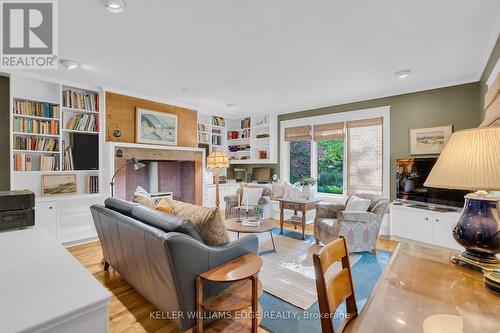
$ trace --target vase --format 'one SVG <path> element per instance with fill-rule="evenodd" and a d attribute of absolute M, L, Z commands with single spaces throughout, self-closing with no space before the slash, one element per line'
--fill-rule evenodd
<path fill-rule="evenodd" d="M 309 185 L 304 185 L 302 189 L 302 199 L 306 200 L 310 200 L 314 198 L 314 190 L 313 186 Z"/>

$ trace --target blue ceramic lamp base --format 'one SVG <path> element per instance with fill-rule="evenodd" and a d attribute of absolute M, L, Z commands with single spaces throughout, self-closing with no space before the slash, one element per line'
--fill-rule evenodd
<path fill-rule="evenodd" d="M 456 241 L 467 250 L 461 254 L 465 261 L 470 261 L 485 265 L 489 267 L 496 267 L 500 268 L 500 262 L 496 255 L 500 252 L 500 199 L 490 195 L 483 191 L 479 191 L 465 196 L 465 203 L 463 211 L 458 221 L 453 230 L 453 235 Z"/>

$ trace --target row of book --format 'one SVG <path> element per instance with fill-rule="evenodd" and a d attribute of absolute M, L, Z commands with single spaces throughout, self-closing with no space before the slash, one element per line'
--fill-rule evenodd
<path fill-rule="evenodd" d="M 51 104 L 47 102 L 38 102 L 22 100 L 13 100 L 13 113 L 20 115 L 41 117 L 58 119 L 60 115 L 60 111 L 58 105 Z"/>
<path fill-rule="evenodd" d="M 224 127 L 225 125 L 225 118 L 218 116 L 212 116 L 212 125 L 214 125 Z"/>
<path fill-rule="evenodd" d="M 18 132 L 38 134 L 57 135 L 59 134 L 59 122 L 52 120 L 51 121 L 45 120 L 41 120 L 22 118 L 13 118 L 13 131 Z"/>
<path fill-rule="evenodd" d="M 99 111 L 99 93 L 84 93 L 79 91 L 67 90 L 63 90 L 63 106 L 65 107 L 81 109 L 92 111 Z"/>
<path fill-rule="evenodd" d="M 197 125 L 198 127 L 198 131 L 205 132 L 207 132 L 207 128 L 206 128 L 205 124 L 198 123 Z"/>
<path fill-rule="evenodd" d="M 86 176 L 85 179 L 85 192 L 91 194 L 99 193 L 99 180 L 98 176 Z"/>
<path fill-rule="evenodd" d="M 212 136 L 212 144 L 215 145 L 222 145 L 222 136 L 217 135 L 213 135 L 215 136 Z"/>
<path fill-rule="evenodd" d="M 71 117 L 71 119 L 67 122 L 66 127 L 66 129 L 73 130 L 84 131 L 95 132 L 99 131 L 97 118 L 95 115 L 83 114 L 84 115 L 80 114 L 79 115 L 75 115 Z"/>
<path fill-rule="evenodd" d="M 198 133 L 198 142 L 204 143 L 208 143 L 209 141 L 209 137 L 208 133 Z"/>
<path fill-rule="evenodd" d="M 15 171 L 55 171 L 59 170 L 59 160 L 58 156 L 50 155 L 40 155 L 40 166 L 39 170 L 34 170 L 33 156 L 28 154 L 24 154 L 15 154 L 13 157 L 13 165 Z"/>
<path fill-rule="evenodd" d="M 65 144 L 63 140 L 63 170 L 66 171 L 74 170 L 74 164 L 72 151 L 71 147 L 65 147 Z"/>
<path fill-rule="evenodd" d="M 42 138 L 32 137 L 15 137 L 14 144 L 14 150 L 22 150 L 43 151 L 58 151 L 59 148 L 57 139 Z"/>

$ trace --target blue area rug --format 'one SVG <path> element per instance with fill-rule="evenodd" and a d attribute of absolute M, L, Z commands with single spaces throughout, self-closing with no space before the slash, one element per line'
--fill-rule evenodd
<path fill-rule="evenodd" d="M 321 324 L 319 319 L 319 308 L 317 302 L 305 311 L 270 294 L 264 292 L 260 300 L 262 306 L 264 311 L 264 316 L 261 326 L 269 331 L 279 333 L 283 332 L 290 333 L 306 333 L 321 332 Z M 363 254 L 358 262 L 354 265 L 352 270 L 356 300 L 358 311 L 361 311 L 367 299 L 374 287 L 377 281 L 390 260 L 392 253 L 378 250 L 376 257 L 367 252 Z M 301 233 L 293 231 L 284 231 L 283 235 L 297 239 L 301 239 Z M 312 235 L 306 235 L 306 241 L 310 242 L 314 240 Z M 345 309 L 343 305 L 338 308 L 338 313 L 344 313 Z M 279 234 L 279 229 L 274 229 L 273 233 Z M 337 327 L 339 324 L 336 319 L 333 326 Z"/>

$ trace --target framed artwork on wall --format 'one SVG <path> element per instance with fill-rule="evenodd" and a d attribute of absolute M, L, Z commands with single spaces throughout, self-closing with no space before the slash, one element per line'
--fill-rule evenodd
<path fill-rule="evenodd" d="M 453 130 L 452 125 L 451 124 L 447 125 L 427 128 L 411 129 L 409 130 L 410 152 L 411 155 L 430 155 L 437 154 L 441 153 L 444 147 L 448 141 L 452 134 Z"/>
<path fill-rule="evenodd" d="M 76 179 L 76 174 L 50 174 L 48 175 L 42 175 L 42 186 L 41 188 L 42 196 L 50 196 L 65 195 L 76 194 L 77 190 Z"/>
<path fill-rule="evenodd" d="M 164 145 L 177 145 L 177 139 L 178 119 L 177 115 L 149 110 L 137 107 L 136 110 L 136 143 L 142 143 Z"/>

